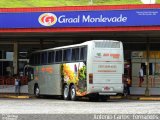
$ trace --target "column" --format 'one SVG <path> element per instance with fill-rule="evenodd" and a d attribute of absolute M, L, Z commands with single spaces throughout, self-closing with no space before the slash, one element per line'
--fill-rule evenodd
<path fill-rule="evenodd" d="M 146 47 L 147 51 L 146 62 L 146 83 L 145 96 L 149 96 L 150 95 L 149 90 L 149 78 L 148 80 L 149 74 L 149 56 L 150 48 L 150 44 L 148 38 L 147 39 Z"/>
<path fill-rule="evenodd" d="M 14 42 L 13 46 L 14 44 L 13 49 L 13 53 L 14 51 L 13 58 L 13 72 L 14 74 L 18 74 L 18 42 L 16 41 L 14 41 Z"/>

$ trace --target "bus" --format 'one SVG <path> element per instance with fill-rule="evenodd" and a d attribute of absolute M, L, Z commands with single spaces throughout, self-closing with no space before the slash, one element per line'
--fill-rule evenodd
<path fill-rule="evenodd" d="M 106 100 L 112 95 L 123 94 L 123 87 L 124 89 L 122 77 L 124 72 L 124 68 L 123 47 L 122 42 L 113 40 L 93 40 L 85 42 L 79 44 L 60 47 L 53 48 L 42 50 L 36 51 L 31 54 L 29 60 L 28 73 L 29 79 L 28 86 L 28 90 L 29 94 L 32 94 L 36 96 L 45 95 L 58 95 L 62 96 L 66 100 L 75 100 L 79 97 L 87 96 L 92 99 Z"/>

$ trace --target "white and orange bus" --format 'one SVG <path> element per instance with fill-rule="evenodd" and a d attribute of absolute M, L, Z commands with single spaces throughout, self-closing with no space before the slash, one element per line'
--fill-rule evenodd
<path fill-rule="evenodd" d="M 104 100 L 111 95 L 116 95 L 123 92 L 123 83 L 122 76 L 124 71 L 124 67 L 123 48 L 122 42 L 110 40 L 93 40 L 89 41 L 79 44 L 66 46 L 37 51 L 32 53 L 30 56 L 29 79 L 28 88 L 29 94 L 35 94 L 36 96 L 43 95 L 62 95 L 65 100 L 75 100 L 79 96 L 89 96 L 90 98 L 94 98 Z"/>

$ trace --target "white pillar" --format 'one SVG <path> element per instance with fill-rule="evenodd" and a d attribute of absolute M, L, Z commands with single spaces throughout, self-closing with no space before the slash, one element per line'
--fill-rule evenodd
<path fill-rule="evenodd" d="M 13 55 L 13 70 L 14 74 L 18 74 L 18 42 L 16 41 L 14 41 L 13 52 L 14 52 Z"/>

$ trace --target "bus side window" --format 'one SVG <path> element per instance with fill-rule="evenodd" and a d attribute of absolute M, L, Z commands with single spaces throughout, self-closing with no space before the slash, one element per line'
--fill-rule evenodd
<path fill-rule="evenodd" d="M 38 57 L 37 52 L 34 56 L 34 65 L 36 65 L 38 60 L 37 57 Z"/>
<path fill-rule="evenodd" d="M 40 64 L 41 60 L 41 55 L 42 54 L 38 53 L 38 60 L 37 64 L 40 65 L 41 63 Z"/>
<path fill-rule="evenodd" d="M 52 51 L 48 53 L 48 63 L 54 63 L 54 53 L 56 52 Z"/>
<path fill-rule="evenodd" d="M 36 65 L 40 65 L 40 53 L 36 53 L 35 55 L 35 59 L 34 64 Z"/>
<path fill-rule="evenodd" d="M 34 58 L 35 58 L 33 54 L 32 54 L 29 59 L 30 59 L 29 62 L 30 65 L 34 65 Z"/>
<path fill-rule="evenodd" d="M 55 62 L 62 62 L 62 50 L 58 50 L 57 52 L 56 50 Z"/>
<path fill-rule="evenodd" d="M 87 47 L 82 47 L 80 51 L 80 60 L 86 60 L 87 58 Z"/>
<path fill-rule="evenodd" d="M 33 54 L 33 65 L 36 65 L 37 61 L 36 62 L 37 57 L 36 59 L 37 55 L 35 54 Z"/>
<path fill-rule="evenodd" d="M 63 61 L 66 62 L 70 62 L 71 60 L 71 54 L 72 56 L 71 51 L 72 53 L 71 49 L 67 49 L 63 51 Z"/>
<path fill-rule="evenodd" d="M 42 64 L 47 64 L 47 52 L 42 52 L 41 55 L 41 64 L 44 65 Z"/>
<path fill-rule="evenodd" d="M 72 51 L 72 61 L 78 61 L 79 59 L 79 48 L 73 48 Z"/>

